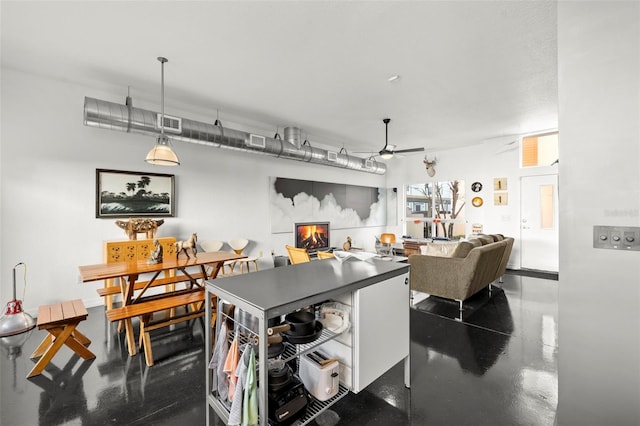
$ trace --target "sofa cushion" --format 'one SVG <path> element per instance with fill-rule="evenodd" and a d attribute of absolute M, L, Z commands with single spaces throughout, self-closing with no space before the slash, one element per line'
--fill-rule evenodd
<path fill-rule="evenodd" d="M 443 242 L 430 242 L 424 245 L 420 245 L 420 251 L 422 255 L 441 256 L 449 257 L 454 253 L 458 245 L 458 241 L 447 242 L 441 241 Z"/>
<path fill-rule="evenodd" d="M 462 241 L 458 244 L 456 248 L 450 257 L 465 258 L 468 254 L 473 248 L 478 247 L 482 245 L 479 240 L 475 239 L 467 241 Z"/>
<path fill-rule="evenodd" d="M 487 235 L 478 235 L 476 238 L 481 241 L 482 245 L 486 245 L 490 244 L 494 242 L 493 238 Z"/>
<path fill-rule="evenodd" d="M 504 240 L 504 236 L 501 234 L 490 234 L 490 235 L 494 240 L 495 242 Z"/>

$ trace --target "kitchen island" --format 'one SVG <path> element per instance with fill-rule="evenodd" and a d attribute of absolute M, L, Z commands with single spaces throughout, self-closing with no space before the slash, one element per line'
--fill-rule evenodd
<path fill-rule="evenodd" d="M 400 361 L 405 360 L 405 385 L 409 387 L 409 265 L 374 259 L 367 261 L 349 260 L 341 263 L 334 259 L 293 265 L 207 281 L 206 291 L 218 296 L 218 312 L 221 312 L 223 302 L 235 305 L 258 319 L 258 328 L 255 332 L 258 338 L 258 382 L 264 384 L 268 382 L 266 363 L 268 351 L 267 342 L 268 320 L 285 315 L 305 307 L 329 301 L 339 301 L 351 307 L 351 329 L 345 335 L 335 335 L 327 330 L 322 330 L 322 337 L 316 342 L 304 345 L 295 345 L 294 356 L 298 357 L 322 344 L 333 343 L 342 348 L 337 350 L 345 368 L 341 368 L 341 392 L 335 397 L 318 406 L 295 424 L 305 424 L 349 391 L 357 393 Z M 206 374 L 207 425 L 209 424 L 210 406 L 226 424 L 228 420 L 228 410 L 217 398 L 214 384 L 215 376 L 208 368 Z M 265 386 L 259 386 L 259 399 L 260 425 L 267 425 L 268 400 Z M 212 332 L 210 327 L 206 327 L 205 359 L 210 360 L 212 353 Z M 211 298 L 207 297 L 206 318 L 211 318 L 212 311 Z M 215 325 L 218 332 L 221 320 Z"/>

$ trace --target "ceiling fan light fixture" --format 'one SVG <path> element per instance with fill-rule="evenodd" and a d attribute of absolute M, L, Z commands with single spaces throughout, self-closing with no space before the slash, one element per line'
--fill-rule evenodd
<path fill-rule="evenodd" d="M 388 150 L 385 148 L 379 152 L 380 157 L 383 159 L 388 160 L 392 158 L 393 158 L 393 152 Z"/>
<path fill-rule="evenodd" d="M 164 64 L 169 60 L 163 57 L 159 57 L 157 58 L 161 65 L 161 107 L 160 130 L 160 134 L 157 139 L 156 145 L 150 150 L 145 159 L 145 162 L 153 165 L 172 166 L 176 166 L 180 164 L 177 156 L 173 151 L 170 145 L 168 137 L 164 133 Z"/>

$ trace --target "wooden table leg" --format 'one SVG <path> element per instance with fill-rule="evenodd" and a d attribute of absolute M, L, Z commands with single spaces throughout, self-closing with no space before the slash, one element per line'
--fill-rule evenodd
<path fill-rule="evenodd" d="M 32 377 L 41 374 L 43 370 L 64 343 L 67 338 L 70 337 L 73 331 L 80 321 L 68 324 L 63 328 L 57 327 L 47 330 L 54 335 L 54 339 L 44 352 L 36 364 L 30 372 L 27 377 Z M 45 340 L 50 340 L 48 335 Z"/>
<path fill-rule="evenodd" d="M 134 357 L 137 353 L 137 350 L 135 342 L 135 338 L 134 331 L 132 323 L 132 319 L 128 318 L 128 319 L 123 320 L 125 324 L 126 337 L 129 355 Z"/>
<path fill-rule="evenodd" d="M 77 341 L 86 347 L 90 346 L 91 340 L 89 339 L 76 328 L 73 332 L 72 335 Z"/>
<path fill-rule="evenodd" d="M 43 354 L 50 345 L 54 342 L 55 338 L 55 336 L 51 334 L 47 334 L 40 344 L 34 351 L 30 357 L 31 359 L 39 357 Z"/>

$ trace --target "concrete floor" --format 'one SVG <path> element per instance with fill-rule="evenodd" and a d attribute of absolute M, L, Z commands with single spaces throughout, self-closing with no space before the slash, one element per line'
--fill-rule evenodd
<path fill-rule="evenodd" d="M 349 394 L 311 423 L 318 426 L 349 425 L 553 425 L 557 406 L 558 313 L 557 306 L 558 282 L 553 279 L 519 275 L 509 272 L 501 289 L 481 293 L 470 299 L 460 320 L 456 302 L 431 297 L 415 305 L 411 312 L 411 390 L 404 388 L 402 363 L 397 365 L 358 395 Z M 105 319 L 102 307 L 89 308 L 89 318 L 78 327 L 93 341 L 90 348 L 97 356 L 95 360 L 83 361 L 66 348 L 61 349 L 45 372 L 34 379 L 24 379 L 34 364 L 28 357 L 46 334 L 37 329 L 13 339 L 1 339 L 0 373 L 1 391 L 0 424 L 8 426 L 29 425 L 103 425 L 107 424 L 156 425 L 205 424 L 204 356 L 202 331 L 199 323 L 191 330 L 184 327 L 154 339 L 155 366 L 147 368 L 142 355 L 129 358 L 121 336 Z"/>

